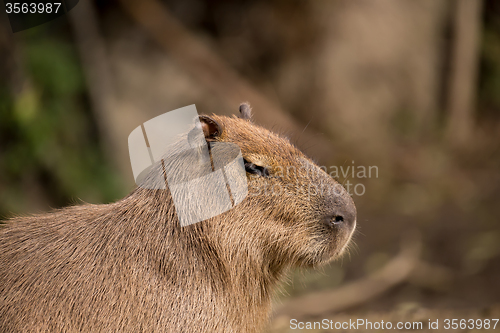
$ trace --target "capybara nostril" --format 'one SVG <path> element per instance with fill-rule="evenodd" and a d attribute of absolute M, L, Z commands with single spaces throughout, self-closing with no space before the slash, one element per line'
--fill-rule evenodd
<path fill-rule="evenodd" d="M 342 227 L 345 221 L 343 216 L 342 215 L 334 214 L 333 215 L 329 215 L 324 218 L 323 220 L 324 224 L 328 226 L 329 227 Z"/>
<path fill-rule="evenodd" d="M 344 221 L 344 220 L 343 216 L 339 215 L 337 217 L 336 215 L 332 221 L 333 223 L 338 224 L 339 224 Z"/>

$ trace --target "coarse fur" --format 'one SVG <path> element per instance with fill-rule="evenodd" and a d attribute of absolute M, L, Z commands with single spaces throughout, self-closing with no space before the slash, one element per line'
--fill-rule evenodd
<path fill-rule="evenodd" d="M 44 214 L 10 219 L 0 229 L 0 332 L 261 332 L 268 321 L 272 290 L 290 267 L 312 267 L 325 263 L 339 256 L 350 239 L 356 223 L 356 210 L 352 199 L 341 186 L 318 167 L 286 139 L 252 123 L 250 119 L 250 107 L 245 104 L 240 109 L 242 117 L 200 116 L 206 141 L 231 142 L 238 145 L 246 162 L 254 167 L 247 174 L 249 195 L 234 208 L 220 215 L 186 227 L 180 227 L 169 191 L 138 187 L 126 197 L 116 203 L 99 205 L 87 204 L 65 208 Z M 254 174 L 255 168 L 265 168 L 267 174 Z M 311 184 L 315 186 L 315 193 L 311 192 Z"/>

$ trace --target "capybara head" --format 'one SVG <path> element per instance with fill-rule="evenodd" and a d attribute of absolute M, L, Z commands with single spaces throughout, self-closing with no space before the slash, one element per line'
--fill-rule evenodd
<path fill-rule="evenodd" d="M 244 103 L 240 107 L 240 116 L 227 117 L 214 115 L 199 117 L 207 141 L 228 142 L 237 144 L 241 150 L 248 182 L 248 196 L 233 209 L 206 222 L 218 224 L 225 242 L 231 242 L 233 246 L 244 251 L 261 252 L 271 269 L 285 266 L 313 266 L 327 262 L 339 256 L 346 247 L 356 226 L 356 208 L 351 197 L 343 187 L 292 144 L 288 139 L 256 125 L 251 120 L 250 107 Z M 252 249 L 246 248 L 245 243 Z"/>

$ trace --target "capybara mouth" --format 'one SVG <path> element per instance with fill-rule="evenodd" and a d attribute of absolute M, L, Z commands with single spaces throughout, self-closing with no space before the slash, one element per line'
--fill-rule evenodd
<path fill-rule="evenodd" d="M 325 237 L 324 243 L 325 251 L 320 254 L 321 259 L 320 260 L 325 263 L 340 257 L 344 254 L 350 243 L 356 227 L 356 220 L 355 218 L 351 221 L 338 215 L 331 215 L 322 219 L 322 223 L 324 227 L 323 233 Z"/>

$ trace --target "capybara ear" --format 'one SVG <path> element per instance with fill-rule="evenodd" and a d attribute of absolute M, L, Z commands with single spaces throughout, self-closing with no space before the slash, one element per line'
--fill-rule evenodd
<path fill-rule="evenodd" d="M 240 114 L 239 118 L 247 120 L 251 120 L 252 114 L 252 109 L 249 103 L 248 102 L 244 102 L 239 106 L 239 110 Z"/>
<path fill-rule="evenodd" d="M 213 141 L 222 134 L 222 128 L 220 124 L 212 118 L 208 116 L 202 115 L 199 118 L 202 129 L 204 133 L 205 139 L 208 141 Z"/>

